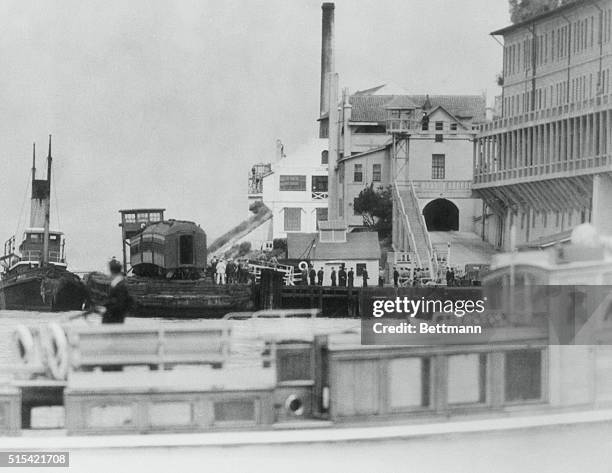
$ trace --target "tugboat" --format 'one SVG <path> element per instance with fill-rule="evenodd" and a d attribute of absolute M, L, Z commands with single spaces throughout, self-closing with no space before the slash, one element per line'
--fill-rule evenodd
<path fill-rule="evenodd" d="M 33 153 L 30 227 L 25 229 L 22 242 L 17 249 L 15 235 L 4 243 L 4 255 L 0 257 L 0 267 L 2 271 L 0 279 L 0 309 L 42 311 L 54 311 L 77 310 L 82 308 L 88 297 L 85 286 L 77 275 L 68 271 L 65 256 L 65 240 L 62 232 L 50 230 L 50 198 L 52 161 L 51 150 L 51 136 L 49 136 L 49 150 L 47 160 L 47 179 L 36 179 L 35 144 Z"/>

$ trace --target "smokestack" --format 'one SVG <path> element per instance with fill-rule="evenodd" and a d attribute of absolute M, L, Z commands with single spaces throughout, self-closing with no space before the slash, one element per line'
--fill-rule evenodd
<path fill-rule="evenodd" d="M 334 51 L 334 11 L 335 7 L 334 3 L 326 3 L 322 3 L 322 36 L 321 59 L 321 74 L 320 97 L 320 116 L 329 112 L 330 98 L 329 81 L 328 74 L 335 72 Z"/>

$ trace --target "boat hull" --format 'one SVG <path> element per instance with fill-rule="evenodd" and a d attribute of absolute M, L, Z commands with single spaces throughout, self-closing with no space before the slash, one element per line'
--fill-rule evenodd
<path fill-rule="evenodd" d="M 54 268 L 34 268 L 29 271 L 15 275 L 9 275 L 0 282 L 0 309 L 13 310 L 45 311 L 65 311 L 81 309 L 88 299 L 87 290 L 78 276 L 68 271 Z"/>

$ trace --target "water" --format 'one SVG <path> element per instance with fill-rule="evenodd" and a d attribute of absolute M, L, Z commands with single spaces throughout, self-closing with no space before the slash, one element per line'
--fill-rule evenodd
<path fill-rule="evenodd" d="M 358 332 L 360 327 L 360 321 L 355 319 L 319 318 L 315 319 L 294 318 L 288 319 L 229 320 L 232 331 L 231 356 L 230 361 L 233 365 L 254 362 L 261 353 L 264 338 L 272 336 L 287 338 L 312 338 L 314 334 L 336 333 L 348 331 Z M 70 316 L 77 315 L 81 312 L 44 313 L 21 311 L 6 311 L 0 310 L 0 374 L 3 366 L 10 365 L 16 362 L 15 353 L 13 347 L 13 334 L 18 324 L 23 324 L 29 327 L 43 327 L 51 321 L 61 322 L 65 323 Z M 218 320 L 212 320 L 204 319 L 199 321 L 164 318 L 126 318 L 126 325 L 146 325 L 155 326 L 159 324 L 171 324 L 218 323 Z M 76 325 L 89 323 L 80 318 L 69 322 Z"/>

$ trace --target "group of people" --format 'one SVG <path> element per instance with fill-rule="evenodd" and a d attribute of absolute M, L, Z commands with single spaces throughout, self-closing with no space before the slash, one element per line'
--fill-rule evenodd
<path fill-rule="evenodd" d="M 341 265 L 337 272 L 335 267 L 331 267 L 330 279 L 332 287 L 354 287 L 355 277 L 355 272 L 352 267 L 347 271 L 344 265 Z M 325 269 L 322 267 L 317 271 L 312 264 L 307 267 L 303 267 L 301 270 L 301 284 L 306 285 L 313 285 L 323 286 L 325 278 Z M 362 285 L 366 288 L 369 277 L 367 270 L 364 268 L 361 273 Z"/>
<path fill-rule="evenodd" d="M 211 261 L 208 270 L 213 283 L 221 285 L 228 284 L 245 284 L 249 282 L 250 276 L 248 265 L 245 261 L 236 262 L 230 259 L 226 260 L 222 258 L 218 258 L 214 257 Z"/>

